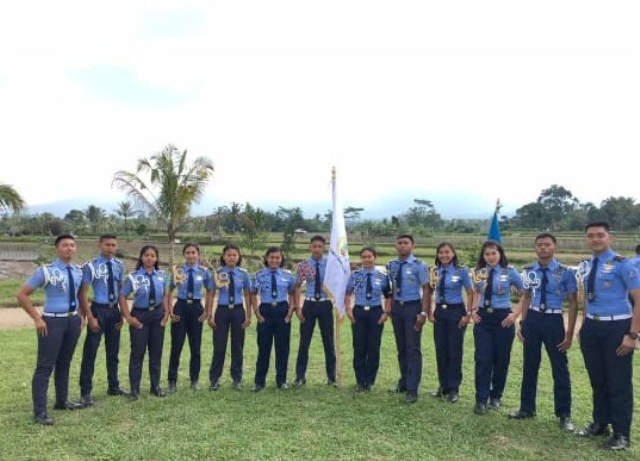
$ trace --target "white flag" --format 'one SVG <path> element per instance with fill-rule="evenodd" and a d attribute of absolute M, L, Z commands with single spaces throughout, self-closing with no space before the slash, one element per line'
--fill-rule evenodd
<path fill-rule="evenodd" d="M 335 168 L 332 172 L 332 199 L 333 203 L 332 224 L 329 253 L 327 259 L 327 263 L 324 281 L 324 290 L 328 293 L 341 316 L 345 315 L 345 307 L 344 300 L 347 286 L 350 275 L 350 267 L 347 243 L 347 236 L 342 206 L 338 198 L 336 186 Z"/>

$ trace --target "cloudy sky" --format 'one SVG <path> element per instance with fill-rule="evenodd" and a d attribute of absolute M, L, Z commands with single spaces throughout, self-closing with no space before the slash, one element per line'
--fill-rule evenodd
<path fill-rule="evenodd" d="M 107 2 L 24 0 L 0 5 L 0 127 L 2 150 L 0 182 L 14 185 L 31 206 L 66 200 L 123 200 L 123 194 L 110 186 L 115 170 L 134 170 L 136 159 L 153 154 L 170 142 L 194 155 L 210 156 L 216 169 L 202 206 L 210 208 L 236 200 L 268 207 L 293 204 L 330 206 L 330 169 L 336 165 L 343 204 L 373 210 L 390 203 L 411 203 L 414 197 L 432 199 L 444 217 L 490 215 L 496 198 L 501 197 L 506 214 L 535 199 L 542 189 L 556 183 L 567 187 L 582 201 L 598 202 L 609 196 L 639 197 L 640 107 L 640 1 L 543 1 L 281 1 L 112 1 Z"/>

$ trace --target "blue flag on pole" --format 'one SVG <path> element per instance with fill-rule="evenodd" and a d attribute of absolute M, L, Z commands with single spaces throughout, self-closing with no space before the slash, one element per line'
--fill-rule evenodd
<path fill-rule="evenodd" d="M 494 213 L 492 219 L 490 228 L 488 234 L 488 239 L 496 241 L 501 244 L 502 243 L 500 230 L 499 225 L 499 220 L 498 215 L 501 207 L 499 199 L 498 199 Z"/>

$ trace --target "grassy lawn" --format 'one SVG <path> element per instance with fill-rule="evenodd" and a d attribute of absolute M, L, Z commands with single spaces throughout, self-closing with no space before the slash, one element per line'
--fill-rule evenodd
<path fill-rule="evenodd" d="M 514 345 L 510 373 L 502 411 L 484 416 L 473 415 L 473 341 L 471 329 L 467 332 L 463 383 L 460 402 L 453 404 L 431 398 L 428 393 L 436 387 L 435 362 L 431 324 L 423 334 L 424 368 L 420 400 L 408 407 L 396 395 L 386 394 L 386 389 L 393 386 L 398 376 L 391 324 L 385 326 L 381 367 L 375 391 L 360 396 L 353 393 L 354 379 L 351 364 L 351 330 L 346 322 L 342 330 L 342 362 L 343 384 L 337 389 L 326 387 L 320 338 L 318 332 L 314 335 L 306 387 L 279 392 L 274 385 L 273 355 L 266 390 L 254 395 L 248 391 L 253 379 L 256 352 L 255 324 L 249 329 L 245 351 L 245 390 L 237 392 L 231 388 L 227 361 L 221 389 L 214 393 L 206 388 L 212 345 L 210 330 L 206 329 L 203 341 L 202 391 L 195 393 L 188 389 L 188 346 L 183 354 L 178 394 L 161 399 L 149 395 L 145 360 L 141 401 L 131 402 L 123 398 L 106 396 L 106 376 L 103 346 L 99 352 L 95 381 L 96 406 L 77 412 L 49 411 L 56 421 L 53 427 L 36 426 L 32 421 L 30 385 L 35 362 L 36 341 L 34 329 L 0 331 L 0 363 L 5 377 L 0 383 L 0 459 L 115 460 L 265 459 L 361 459 L 365 460 L 426 459 L 523 459 L 534 460 L 639 459 L 640 450 L 636 444 L 627 452 L 614 455 L 600 449 L 603 439 L 583 440 L 560 431 L 553 416 L 552 385 L 548 361 L 543 361 L 538 396 L 538 416 L 533 420 L 511 421 L 506 416 L 509 410 L 518 406 L 522 356 L 520 343 Z M 578 428 L 591 419 L 590 389 L 578 346 L 575 342 L 569 354 L 574 392 L 574 420 Z M 84 332 L 72 365 L 70 392 L 72 397 L 78 398 L 78 378 Z M 123 384 L 128 387 L 127 369 L 129 348 L 128 332 L 124 332 L 121 356 L 121 376 Z M 298 342 L 297 320 L 294 323 L 288 381 L 292 381 Z M 640 412 L 636 410 L 631 443 L 640 444 Z M 165 385 L 170 343 L 167 328 L 162 374 Z M 640 372 L 640 361 L 635 360 L 636 377 Z M 49 399 L 53 399 L 53 378 L 50 384 Z"/>

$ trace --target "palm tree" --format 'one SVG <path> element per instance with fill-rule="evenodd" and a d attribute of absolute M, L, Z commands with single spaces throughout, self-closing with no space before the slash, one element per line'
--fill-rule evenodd
<path fill-rule="evenodd" d="M 149 158 L 138 159 L 136 171 L 132 172 L 121 170 L 115 173 L 112 184 L 126 192 L 136 204 L 157 215 L 166 226 L 169 243 L 173 244 L 180 225 L 188 216 L 192 204 L 197 202 L 201 199 L 208 181 L 212 175 L 214 170 L 213 164 L 208 157 L 197 157 L 192 164 L 187 164 L 187 151 L 180 151 L 173 145 L 168 145 L 159 153 L 153 155 Z M 171 256 L 173 258 L 173 250 Z"/>
<path fill-rule="evenodd" d="M 138 214 L 138 210 L 136 210 L 131 202 L 127 200 L 128 201 L 123 201 L 118 203 L 118 208 L 115 210 L 117 215 L 123 218 L 124 222 L 124 231 L 126 235 L 128 228 L 127 223 L 127 219 L 134 216 Z"/>
<path fill-rule="evenodd" d="M 26 204 L 24 200 L 16 190 L 11 185 L 5 184 L 0 184 L 0 212 L 5 212 L 9 210 L 16 212 L 20 212 L 25 208 Z"/>

